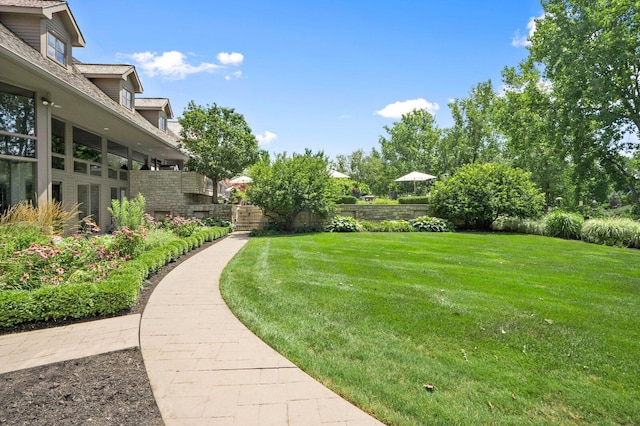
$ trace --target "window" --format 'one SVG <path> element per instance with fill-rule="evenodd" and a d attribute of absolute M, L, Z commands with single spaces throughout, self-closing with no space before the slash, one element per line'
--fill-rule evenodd
<path fill-rule="evenodd" d="M 98 176 L 102 176 L 101 162 L 102 164 L 102 140 L 100 136 L 75 127 L 73 129 L 73 147 L 74 167 L 74 172 L 86 174 L 90 171 L 90 175 Z M 87 162 L 79 161 L 76 160 L 83 160 Z M 85 162 L 95 163 L 89 164 Z"/>
<path fill-rule="evenodd" d="M 0 155 L 35 158 L 36 154 L 35 107 L 35 100 L 34 93 L 29 91 L 5 84 L 0 83 Z"/>
<path fill-rule="evenodd" d="M 61 64 L 64 65 L 66 64 L 66 44 L 50 32 L 47 35 L 47 56 L 52 59 Z"/>
<path fill-rule="evenodd" d="M 118 170 L 125 171 L 128 167 L 128 148 L 111 140 L 107 140 L 107 162 L 109 167 L 108 172 L 108 177 L 111 179 L 118 179 Z M 120 173 L 120 180 L 127 180 L 127 174 Z"/>
<path fill-rule="evenodd" d="M 166 128 L 167 122 L 166 118 L 161 116 L 159 122 L 159 128 L 164 131 L 166 131 Z"/>
<path fill-rule="evenodd" d="M 127 107 L 129 108 L 133 108 L 133 93 L 126 89 L 122 89 L 122 104 Z"/>
<path fill-rule="evenodd" d="M 65 161 L 64 157 L 65 151 L 65 123 L 52 117 L 51 122 L 52 158 L 51 157 L 52 164 L 52 168 L 60 170 L 65 170 Z"/>
<path fill-rule="evenodd" d="M 29 162 L 8 160 L 0 159 L 0 213 L 4 213 L 7 209 L 21 201 L 35 201 L 36 162 Z"/>
<path fill-rule="evenodd" d="M 86 185 L 82 184 L 77 186 L 77 196 L 79 220 L 82 220 L 88 216 L 94 223 L 99 224 L 100 222 L 100 185 Z"/>

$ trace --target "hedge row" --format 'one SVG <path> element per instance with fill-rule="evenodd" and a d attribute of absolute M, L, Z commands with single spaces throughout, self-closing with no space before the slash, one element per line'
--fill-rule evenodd
<path fill-rule="evenodd" d="M 425 196 L 417 196 L 415 197 L 402 197 L 398 199 L 399 204 L 429 204 L 429 197 Z"/>
<path fill-rule="evenodd" d="M 126 262 L 123 268 L 111 271 L 107 280 L 93 283 L 66 284 L 55 286 L 45 286 L 33 291 L 23 290 L 6 290 L 0 292 L 0 327 L 9 327 L 26 322 L 62 320 L 71 318 L 75 319 L 121 313 L 129 309 L 135 305 L 144 281 L 149 275 L 157 272 L 167 263 L 176 259 L 207 241 L 212 241 L 228 234 L 230 228 L 206 228 L 189 236 L 143 253 L 137 259 Z"/>

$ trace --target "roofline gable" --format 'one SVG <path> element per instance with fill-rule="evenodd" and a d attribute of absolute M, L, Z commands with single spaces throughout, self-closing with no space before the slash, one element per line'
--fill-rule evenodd
<path fill-rule="evenodd" d="M 84 38 L 70 9 L 68 4 L 65 0 L 64 2 L 51 2 L 51 5 L 43 6 L 26 6 L 0 5 L 0 12 L 17 14 L 34 15 L 51 20 L 54 14 L 59 13 L 62 20 L 71 38 L 71 42 L 74 47 L 85 47 L 86 43 Z"/>

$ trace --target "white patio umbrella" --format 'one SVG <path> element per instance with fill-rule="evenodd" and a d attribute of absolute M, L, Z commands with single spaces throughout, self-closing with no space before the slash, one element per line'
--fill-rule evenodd
<path fill-rule="evenodd" d="M 338 171 L 332 170 L 329 171 L 332 178 L 349 178 L 351 177 L 347 175 Z"/>
<path fill-rule="evenodd" d="M 250 177 L 242 175 L 243 176 L 240 176 L 230 180 L 229 182 L 235 184 L 240 184 L 251 183 L 252 181 L 252 179 Z"/>
<path fill-rule="evenodd" d="M 412 181 L 414 184 L 414 193 L 416 190 L 416 182 L 419 181 L 424 181 L 434 179 L 436 179 L 436 176 L 424 173 L 414 171 L 395 180 L 397 182 Z"/>

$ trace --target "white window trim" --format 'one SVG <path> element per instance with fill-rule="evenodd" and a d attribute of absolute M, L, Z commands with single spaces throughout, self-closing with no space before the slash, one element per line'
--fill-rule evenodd
<path fill-rule="evenodd" d="M 122 104 L 126 107 L 132 109 L 133 109 L 133 92 L 123 87 L 122 92 Z"/>

